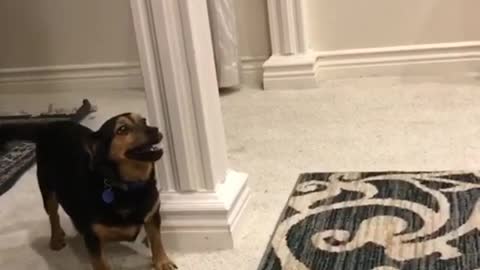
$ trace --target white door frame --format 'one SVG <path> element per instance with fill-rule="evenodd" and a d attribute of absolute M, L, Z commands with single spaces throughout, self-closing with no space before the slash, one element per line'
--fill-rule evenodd
<path fill-rule="evenodd" d="M 215 72 L 214 58 L 206 0 L 130 0 L 145 87 L 150 120 L 161 128 L 166 135 L 164 143 L 165 155 L 157 167 L 157 175 L 160 181 L 162 206 L 162 230 L 168 246 L 182 250 L 197 250 L 230 248 L 234 246 L 235 229 L 248 198 L 247 175 L 228 169 L 224 129 L 220 106 L 220 101 Z"/>

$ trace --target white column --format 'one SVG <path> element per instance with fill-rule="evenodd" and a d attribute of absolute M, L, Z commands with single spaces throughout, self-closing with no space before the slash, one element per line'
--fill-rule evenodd
<path fill-rule="evenodd" d="M 312 88 L 317 86 L 315 70 L 316 55 L 312 52 L 308 50 L 305 37 L 304 17 L 302 0 L 267 0 L 270 32 L 272 51 L 272 56 L 264 63 L 264 89 L 284 89 L 307 88 Z"/>
<path fill-rule="evenodd" d="M 130 0 L 131 4 L 148 105 L 150 120 L 158 125 L 165 133 L 164 145 L 165 153 L 164 157 L 157 167 L 157 175 L 161 186 L 162 214 L 162 229 L 167 246 L 182 250 L 201 250 L 233 247 L 235 228 L 248 197 L 247 175 L 228 170 L 224 129 L 220 107 L 219 92 L 215 74 L 214 59 L 206 0 Z"/>

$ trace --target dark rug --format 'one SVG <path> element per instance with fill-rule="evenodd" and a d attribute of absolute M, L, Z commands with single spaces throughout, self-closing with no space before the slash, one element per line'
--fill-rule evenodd
<path fill-rule="evenodd" d="M 14 141 L 0 147 L 0 195 L 1 195 L 8 191 L 14 185 L 24 172 L 34 164 L 35 158 L 35 145 L 31 143 L 19 141 Z M 10 116 L 0 116 L 0 125 L 7 123 L 16 123 L 49 122 L 69 120 L 79 122 L 94 110 L 88 100 L 84 100 L 82 105 L 79 109 L 75 109 L 73 113 L 59 113 L 59 110 L 54 110 L 51 108 L 44 114 L 37 116 L 28 115 Z"/>
<path fill-rule="evenodd" d="M 338 269 L 361 270 L 430 269 L 434 270 L 458 269 L 469 270 L 480 269 L 480 172 L 376 172 L 374 173 L 310 173 L 301 175 L 282 215 L 270 242 L 259 269 L 264 270 L 278 270 L 282 269 L 295 270 L 334 270 Z"/>

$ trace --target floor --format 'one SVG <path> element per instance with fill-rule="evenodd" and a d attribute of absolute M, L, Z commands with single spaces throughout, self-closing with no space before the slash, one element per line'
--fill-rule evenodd
<path fill-rule="evenodd" d="M 241 225 L 236 250 L 184 254 L 172 252 L 172 256 L 182 270 L 223 270 L 227 269 L 248 270 L 256 269 L 280 213 L 299 174 L 310 171 L 425 170 L 479 169 L 480 160 L 480 82 L 474 78 L 370 78 L 330 81 L 313 90 L 263 91 L 248 88 L 222 93 L 222 101 L 231 168 L 248 172 L 252 195 Z M 42 208 L 32 168 L 11 191 L 0 197 L 0 212 L 0 269 L 72 269 L 88 269 L 82 245 L 65 216 L 62 221 L 70 237 L 69 247 L 57 253 L 47 250 L 48 222 Z M 128 110 L 145 113 L 143 95 L 140 90 L 116 90 L 81 93 L 34 93 L 24 96 L 12 93 L 1 94 L 0 111 L 15 111 L 19 104 L 33 111 L 44 111 L 48 106 L 48 99 L 53 97 L 69 107 L 76 106 L 81 98 L 88 97 L 98 105 L 99 111 L 84 123 L 95 129 L 110 115 Z M 111 247 L 110 255 L 115 269 L 148 269 L 147 251 L 140 247 L 125 245 Z"/>

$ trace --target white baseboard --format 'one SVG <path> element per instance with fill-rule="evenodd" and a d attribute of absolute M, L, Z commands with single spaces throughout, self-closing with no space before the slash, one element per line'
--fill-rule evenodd
<path fill-rule="evenodd" d="M 20 91 L 27 90 L 31 91 L 48 90 L 54 91 L 95 89 L 144 88 L 143 80 L 139 63 L 99 63 L 95 64 L 71 65 L 32 67 L 0 69 L 0 91 Z M 248 87 L 262 88 L 263 64 L 268 57 L 267 56 L 241 57 L 241 82 Z"/>
<path fill-rule="evenodd" d="M 450 73 L 460 73 L 476 72 L 480 71 L 480 41 L 473 41 L 469 42 L 460 42 L 416 45 L 374 48 L 317 52 L 316 68 L 316 76 L 318 80 L 349 77 L 368 76 L 392 76 L 409 75 L 438 75 Z"/>
<path fill-rule="evenodd" d="M 461 42 L 429 44 L 358 49 L 316 52 L 301 55 L 273 56 L 265 63 L 264 83 L 265 89 L 280 89 L 313 88 L 317 86 L 319 81 L 331 79 L 360 77 L 367 76 L 438 75 L 453 74 L 460 75 L 473 73 L 477 74 L 480 70 L 480 41 L 471 41 L 467 42 Z"/>
<path fill-rule="evenodd" d="M 248 201 L 250 192 L 247 183 L 247 174 L 232 171 L 228 171 L 224 184 L 219 185 L 215 193 L 163 193 L 161 195 L 162 234 L 165 241 L 165 245 L 170 249 L 184 251 L 200 251 L 222 249 L 229 249 L 233 248 L 239 219 Z"/>
<path fill-rule="evenodd" d="M 48 66 L 40 67 L 9 68 L 0 69 L 0 91 L 10 90 L 11 91 L 20 91 L 27 90 L 31 91 L 44 90 L 60 91 L 69 90 L 103 89 L 136 88 L 143 87 L 143 81 L 140 67 L 138 63 L 122 63 L 103 63 L 75 65 Z"/>
<path fill-rule="evenodd" d="M 264 62 L 268 59 L 268 56 L 242 56 L 241 59 L 241 80 L 242 84 L 251 87 L 258 88 L 262 88 L 263 82 L 262 84 L 263 76 L 263 66 Z"/>
<path fill-rule="evenodd" d="M 264 64 L 263 84 L 265 90 L 276 89 L 293 89 L 314 88 L 317 86 L 317 82 L 315 70 L 315 65 L 317 56 L 313 53 L 306 53 L 308 54 L 288 55 L 285 56 L 281 55 L 272 55 Z"/>

